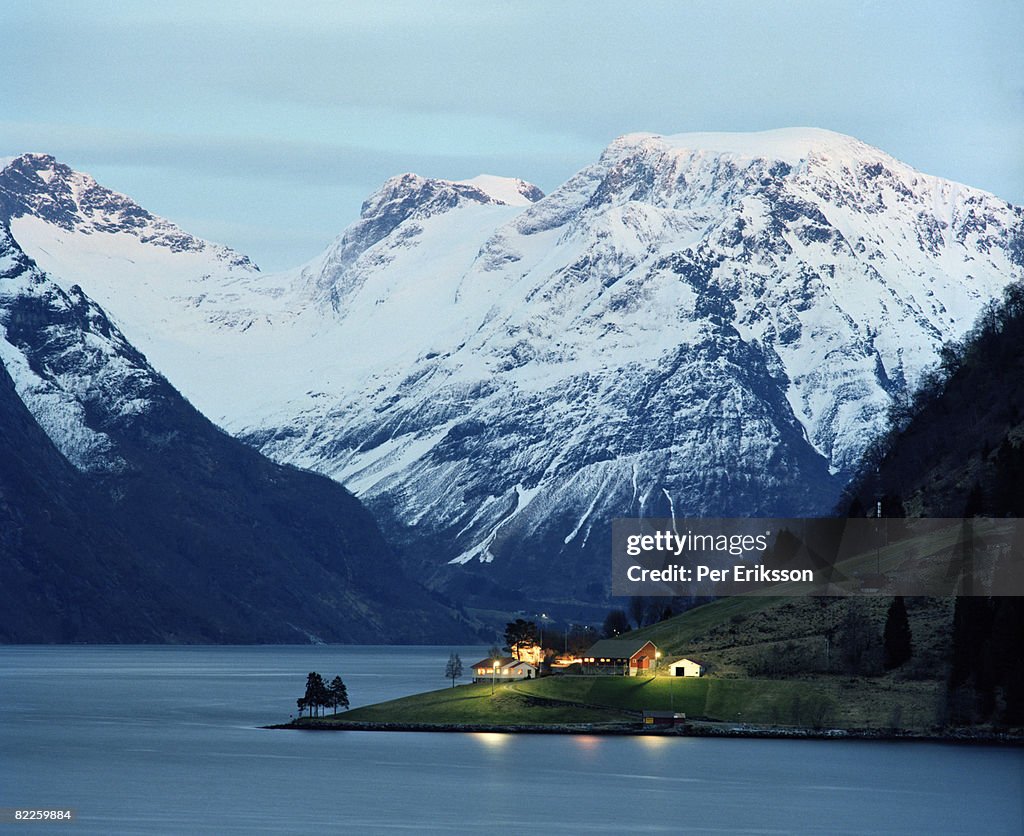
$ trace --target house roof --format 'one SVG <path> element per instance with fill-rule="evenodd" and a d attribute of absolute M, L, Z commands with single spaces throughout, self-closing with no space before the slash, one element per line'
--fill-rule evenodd
<path fill-rule="evenodd" d="M 653 642 L 643 639 L 604 639 L 597 642 L 583 655 L 587 657 L 620 658 L 629 658 L 649 643 L 654 648 Z"/>
<path fill-rule="evenodd" d="M 473 664 L 471 667 L 475 669 L 483 668 L 492 669 L 495 661 L 493 657 L 488 657 Z M 512 657 L 498 657 L 498 668 L 501 669 L 516 663 L 518 661 Z"/>
<path fill-rule="evenodd" d="M 680 664 L 684 662 L 689 662 L 693 664 L 697 664 L 699 666 L 704 667 L 705 663 L 701 660 L 690 657 L 683 657 L 677 660 L 676 660 L 669 664 L 669 668 Z"/>
<path fill-rule="evenodd" d="M 529 662 L 524 660 L 520 660 L 508 666 L 511 669 L 523 666 L 536 670 L 536 666 Z"/>

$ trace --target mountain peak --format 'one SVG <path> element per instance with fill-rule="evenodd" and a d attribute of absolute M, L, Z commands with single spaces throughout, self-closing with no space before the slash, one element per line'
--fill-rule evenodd
<path fill-rule="evenodd" d="M 361 209 L 361 219 L 386 218 L 392 220 L 413 217 L 426 217 L 471 203 L 519 206 L 528 206 L 544 196 L 542 191 L 534 185 L 518 179 L 483 174 L 469 180 L 459 181 L 425 177 L 408 172 L 391 177 L 365 201 Z"/>
<path fill-rule="evenodd" d="M 481 191 L 490 197 L 493 201 L 513 206 L 527 206 L 537 202 L 544 197 L 544 192 L 532 183 L 519 179 L 486 174 L 480 174 L 473 178 L 461 181 L 455 181 L 455 185 L 468 185 Z"/>
<path fill-rule="evenodd" d="M 837 157 L 843 159 L 869 157 L 889 157 L 885 153 L 850 136 L 824 129 L 808 127 L 794 127 L 752 132 L 703 132 L 662 135 L 651 133 L 632 133 L 621 136 L 612 142 L 605 152 L 618 156 L 623 152 L 641 148 L 713 156 L 727 156 L 742 160 L 764 159 L 781 161 L 793 166 L 806 161 L 813 156 Z"/>
<path fill-rule="evenodd" d="M 210 252 L 228 265 L 256 269 L 248 258 L 226 247 L 210 243 L 189 234 L 171 222 L 148 211 L 127 196 L 102 186 L 89 174 L 75 170 L 46 153 L 26 153 L 19 156 L 0 159 L 0 219 L 8 222 L 18 218 L 31 217 L 69 232 L 79 232 L 88 235 L 99 233 L 127 233 L 146 243 L 166 248 L 174 252 Z"/>
<path fill-rule="evenodd" d="M 347 227 L 326 252 L 301 269 L 305 282 L 330 295 L 332 305 L 337 309 L 352 284 L 346 277 L 361 255 L 400 228 L 404 231 L 403 246 L 415 246 L 414 240 L 421 232 L 421 222 L 467 207 L 500 207 L 522 209 L 533 205 L 545 196 L 537 186 L 520 179 L 481 174 L 469 180 L 457 181 L 424 177 L 408 171 L 390 178 L 363 203 L 359 220 Z"/>

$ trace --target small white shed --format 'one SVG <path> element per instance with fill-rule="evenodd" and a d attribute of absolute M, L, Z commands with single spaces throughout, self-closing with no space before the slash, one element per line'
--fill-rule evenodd
<path fill-rule="evenodd" d="M 704 664 L 696 660 L 689 658 L 682 658 L 668 665 L 671 676 L 698 677 L 704 675 L 706 669 Z"/>

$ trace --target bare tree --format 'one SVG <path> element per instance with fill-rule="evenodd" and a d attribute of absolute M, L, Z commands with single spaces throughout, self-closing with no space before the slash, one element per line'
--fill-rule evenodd
<path fill-rule="evenodd" d="M 458 653 L 451 653 L 446 665 L 445 672 L 446 678 L 452 679 L 452 687 L 455 688 L 455 680 L 462 676 L 463 670 L 462 662 Z"/>

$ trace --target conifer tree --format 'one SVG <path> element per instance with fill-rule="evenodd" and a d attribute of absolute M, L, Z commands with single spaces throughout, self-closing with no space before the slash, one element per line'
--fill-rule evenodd
<path fill-rule="evenodd" d="M 340 676 L 336 676 L 331 682 L 327 689 L 330 702 L 333 706 L 335 715 L 340 707 L 347 710 L 349 707 L 349 700 L 346 687 Z"/>
<path fill-rule="evenodd" d="M 305 701 L 313 716 L 318 716 L 320 707 L 325 707 L 330 704 L 329 700 L 330 696 L 326 685 L 321 675 L 315 672 L 310 672 L 307 677 L 306 690 L 304 696 Z"/>
<path fill-rule="evenodd" d="M 884 669 L 889 670 L 898 668 L 912 657 L 912 636 L 904 600 L 902 596 L 896 596 L 889 608 L 883 634 L 884 656 Z"/>

